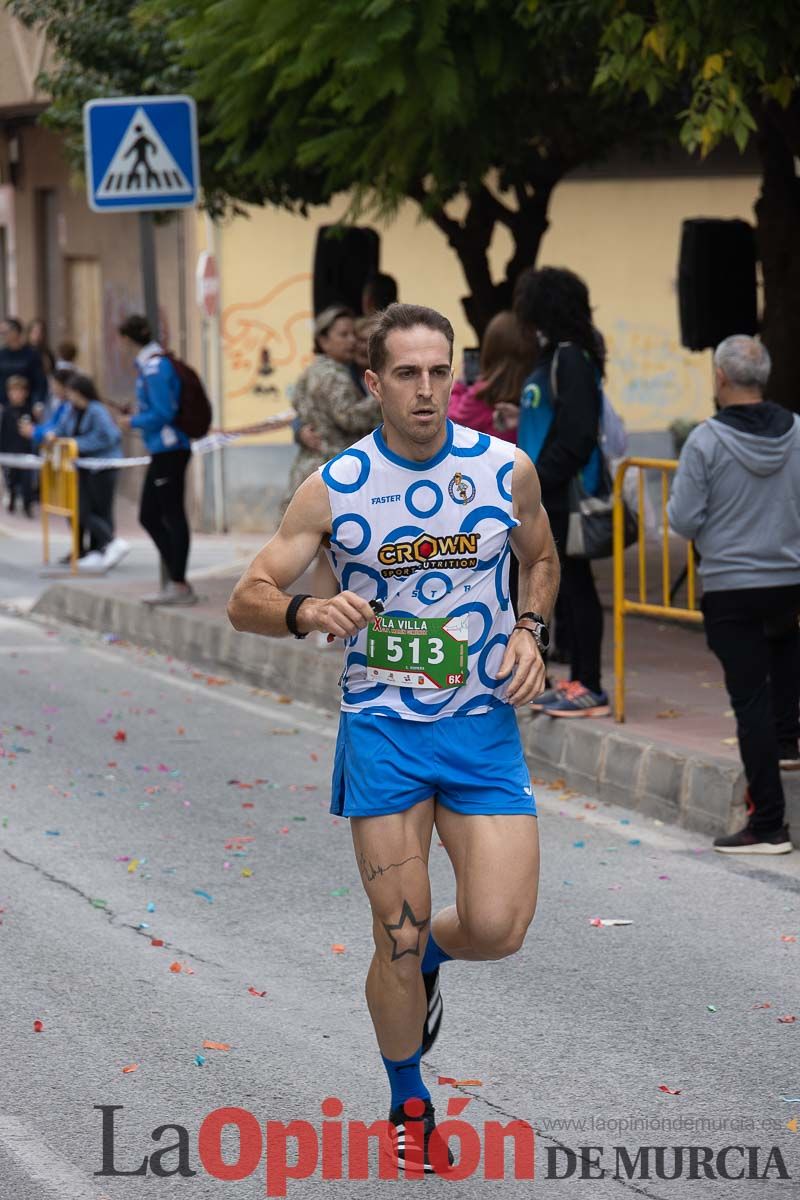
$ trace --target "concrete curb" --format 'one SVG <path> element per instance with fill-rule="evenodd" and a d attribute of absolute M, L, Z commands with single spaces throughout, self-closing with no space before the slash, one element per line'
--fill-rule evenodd
<path fill-rule="evenodd" d="M 551 779 L 561 777 L 569 787 L 630 808 L 650 817 L 713 836 L 739 828 L 745 822 L 744 778 L 740 768 L 710 755 L 701 757 L 674 746 L 655 745 L 609 721 L 559 720 L 525 711 L 519 718 L 525 753 L 532 772 Z M 31 612 L 102 632 L 112 631 L 122 638 L 231 675 L 264 689 L 290 694 L 295 698 L 335 712 L 339 705 L 340 655 L 298 644 L 294 639 L 269 639 L 237 632 L 223 621 L 195 613 L 192 609 L 149 608 L 138 601 L 102 594 L 72 585 L 57 584 L 46 590 Z M 800 829 L 800 773 L 790 780 L 784 777 L 789 822 Z"/>

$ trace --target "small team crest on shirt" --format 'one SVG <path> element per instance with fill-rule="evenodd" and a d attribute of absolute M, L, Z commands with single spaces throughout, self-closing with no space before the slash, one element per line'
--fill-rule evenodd
<path fill-rule="evenodd" d="M 448 487 L 449 495 L 455 503 L 465 505 L 470 503 L 474 499 L 476 492 L 475 484 L 472 479 L 458 471 L 456 471 Z"/>

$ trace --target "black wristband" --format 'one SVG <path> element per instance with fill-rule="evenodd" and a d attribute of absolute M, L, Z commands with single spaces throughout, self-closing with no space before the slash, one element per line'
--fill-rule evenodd
<path fill-rule="evenodd" d="M 286 624 L 289 631 L 296 639 L 301 640 L 308 636 L 306 633 L 300 633 L 297 624 L 297 614 L 299 609 L 303 602 L 311 597 L 307 594 L 295 595 L 290 601 L 286 611 L 285 618 Z"/>

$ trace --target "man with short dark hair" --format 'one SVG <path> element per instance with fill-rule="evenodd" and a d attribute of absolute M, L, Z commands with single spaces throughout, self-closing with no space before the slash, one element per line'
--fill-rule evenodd
<path fill-rule="evenodd" d="M 137 411 L 134 416 L 119 418 L 120 427 L 140 430 L 151 460 L 146 473 L 140 503 L 139 520 L 156 545 L 168 580 L 161 591 L 144 598 L 144 602 L 153 605 L 183 606 L 195 604 L 198 598 L 185 576 L 190 546 L 190 532 L 184 506 L 185 473 L 191 458 L 191 443 L 189 438 L 176 424 L 180 403 L 180 381 L 174 367 L 158 342 L 154 340 L 147 319 L 140 315 L 131 315 L 119 326 L 118 331 L 125 356 L 137 369 L 136 387 Z"/>
<path fill-rule="evenodd" d="M 22 376 L 28 381 L 30 402 L 32 409 L 37 403 L 46 404 L 48 396 L 47 380 L 39 351 L 34 347 L 26 343 L 22 324 L 16 317 L 6 317 L 0 324 L 0 408 L 6 404 L 6 382 L 12 376 Z"/>
<path fill-rule="evenodd" d="M 341 720 L 334 767 L 331 812 L 350 818 L 357 861 L 372 912 L 375 952 L 367 980 L 367 999 L 391 1093 L 390 1120 L 397 1129 L 396 1162 L 406 1162 L 406 1120 L 416 1100 L 424 1128 L 424 1170 L 433 1170 L 428 1150 L 434 1127 L 434 1108 L 420 1073 L 420 1057 L 432 1047 L 442 1019 L 439 967 L 451 959 L 482 961 L 504 958 L 519 951 L 535 911 L 539 856 L 535 802 L 513 711 L 541 692 L 544 682 L 543 650 L 558 580 L 558 563 L 534 467 L 526 455 L 506 442 L 453 424 L 446 418 L 452 382 L 453 329 L 446 317 L 420 305 L 391 305 L 381 316 L 369 339 L 368 388 L 382 408 L 383 426 L 333 458 L 299 486 L 278 532 L 257 556 L 231 596 L 228 612 L 235 628 L 274 637 L 320 631 L 345 641 Z M 455 869 L 457 903 L 432 917 L 428 859 L 434 825 Z M 288 591 L 323 546 L 342 590 L 331 599 L 290 595 Z M 513 549 L 520 561 L 519 597 L 522 613 L 517 621 L 508 594 L 509 559 Z"/>
<path fill-rule="evenodd" d="M 362 292 L 362 311 L 364 316 L 374 316 L 398 301 L 398 290 L 396 280 L 388 274 L 377 272 L 368 277 Z"/>
<path fill-rule="evenodd" d="M 771 368 L 768 352 L 759 340 L 746 336 L 732 336 L 718 345 L 714 357 L 714 390 L 719 412 L 692 432 L 682 451 L 667 511 L 670 524 L 680 535 L 694 540 L 700 556 L 699 573 L 703 583 L 702 605 L 707 642 L 722 664 L 737 724 L 737 734 L 752 805 L 746 828 L 715 840 L 713 848 L 722 853 L 782 854 L 792 851 L 779 768 L 800 766 L 800 635 L 797 618 L 800 604 L 800 417 L 762 398 Z"/>

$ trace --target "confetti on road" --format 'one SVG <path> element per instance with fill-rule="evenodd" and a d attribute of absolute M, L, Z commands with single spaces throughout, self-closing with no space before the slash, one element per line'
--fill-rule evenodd
<path fill-rule="evenodd" d="M 771 1009 L 773 1005 L 769 1002 L 764 1002 L 752 1005 L 754 1010 L 765 1009 Z"/>
<path fill-rule="evenodd" d="M 346 950 L 345 945 L 341 944 L 333 944 L 331 947 L 333 954 L 344 954 Z"/>
<path fill-rule="evenodd" d="M 230 1044 L 205 1040 L 203 1043 L 203 1049 L 215 1050 L 225 1052 L 230 1051 L 231 1047 Z"/>
<path fill-rule="evenodd" d="M 673 1089 L 663 1084 L 659 1086 L 659 1090 L 664 1093 L 675 1096 L 682 1094 L 680 1089 Z"/>
<path fill-rule="evenodd" d="M 201 889 L 193 889 L 193 894 L 198 896 L 204 899 L 209 903 L 213 903 L 213 896 L 207 892 Z"/>
<path fill-rule="evenodd" d="M 260 991 L 251 985 L 247 990 L 250 995 L 261 998 L 266 997 L 267 994 L 266 990 Z"/>
<path fill-rule="evenodd" d="M 201 1067 L 205 1064 L 206 1060 L 205 1056 L 197 1054 L 194 1059 L 195 1064 L 199 1067 Z"/>
<path fill-rule="evenodd" d="M 114 740 L 118 742 L 126 742 L 127 736 L 125 730 L 120 729 L 115 732 L 114 736 Z"/>
<path fill-rule="evenodd" d="M 253 874 L 252 869 L 248 868 L 243 868 L 241 872 L 241 876 L 245 878 L 250 878 Z"/>
<path fill-rule="evenodd" d="M 792 1024 L 796 1023 L 797 1019 L 796 1015 L 786 1015 L 777 1018 L 779 1023 L 786 1024 Z"/>
<path fill-rule="evenodd" d="M 625 926 L 632 925 L 634 921 L 627 919 L 611 919 L 591 918 L 589 924 L 595 927 L 606 927 Z"/>
<path fill-rule="evenodd" d="M 349 894 L 349 888 L 345 887 L 339 887 L 332 890 L 330 894 L 331 896 L 338 897 L 344 896 Z"/>
<path fill-rule="evenodd" d="M 60 830 L 46 830 L 45 832 L 47 836 L 60 836 Z"/>
<path fill-rule="evenodd" d="M 782 935 L 780 940 L 785 943 L 796 943 L 798 938 L 794 935 Z"/>
<path fill-rule="evenodd" d="M 107 905 L 107 901 L 103 899 L 96 898 L 91 900 L 91 904 L 94 908 L 101 909 L 105 909 Z"/>
<path fill-rule="evenodd" d="M 581 840 L 573 842 L 573 847 L 576 848 L 582 848 L 585 846 L 585 842 Z"/>
<path fill-rule="evenodd" d="M 122 1073 L 126 1073 L 126 1074 L 134 1072 L 138 1069 L 139 1064 L 133 1064 L 126 1065 L 122 1069 Z"/>
<path fill-rule="evenodd" d="M 718 1011 L 717 1010 L 716 1006 L 710 1004 L 705 1007 L 707 1007 L 707 1011 L 711 1013 L 715 1013 Z"/>
<path fill-rule="evenodd" d="M 42 1020 L 36 1019 L 33 1023 L 33 1031 L 36 1033 L 40 1033 L 44 1031 L 44 1026 Z"/>
<path fill-rule="evenodd" d="M 156 911 L 156 906 L 154 902 L 151 901 L 147 903 L 146 910 L 148 913 L 152 913 Z"/>
<path fill-rule="evenodd" d="M 164 940 L 159 938 L 151 938 L 151 946 L 158 948 L 163 947 L 165 944 Z"/>

